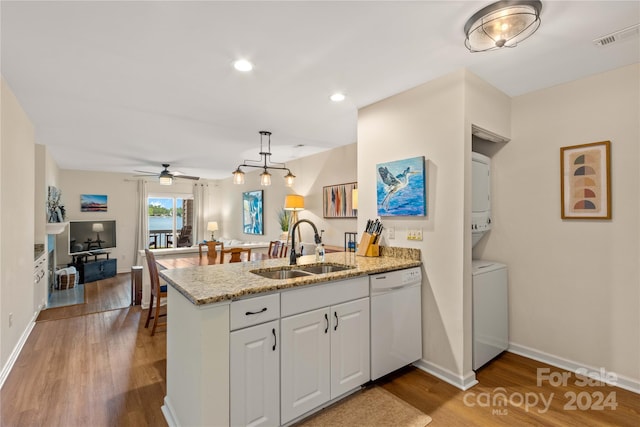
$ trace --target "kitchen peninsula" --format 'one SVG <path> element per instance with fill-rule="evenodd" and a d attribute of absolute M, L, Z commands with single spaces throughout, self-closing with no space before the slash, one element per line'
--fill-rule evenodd
<path fill-rule="evenodd" d="M 192 425 L 215 426 L 246 424 L 282 425 L 293 422 L 347 395 L 369 380 L 369 275 L 420 266 L 420 250 L 384 247 L 380 257 L 362 257 L 343 252 L 326 254 L 325 270 L 336 269 L 325 274 L 313 255 L 300 257 L 297 266 L 288 266 L 288 259 L 282 258 L 248 262 L 164 270 L 159 274 L 168 284 L 167 371 L 167 393 L 162 410 L 169 425 L 182 426 Z M 289 270 L 289 278 L 277 279 L 262 276 Z"/>

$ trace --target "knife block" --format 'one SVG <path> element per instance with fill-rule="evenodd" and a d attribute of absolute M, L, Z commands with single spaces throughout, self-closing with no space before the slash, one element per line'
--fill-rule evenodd
<path fill-rule="evenodd" d="M 363 233 L 363 235 L 358 246 L 358 250 L 357 250 L 356 254 L 360 256 L 375 257 L 379 256 L 379 244 L 375 243 L 376 244 L 372 243 L 376 236 L 368 233 Z"/>

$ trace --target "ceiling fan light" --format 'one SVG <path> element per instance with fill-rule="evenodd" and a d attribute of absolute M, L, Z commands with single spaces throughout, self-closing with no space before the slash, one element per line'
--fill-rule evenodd
<path fill-rule="evenodd" d="M 289 170 L 286 176 L 285 174 L 284 180 L 285 178 L 285 183 L 287 187 L 292 187 L 294 183 L 295 179 L 295 175 L 293 175 Z"/>
<path fill-rule="evenodd" d="M 263 173 L 260 176 L 260 184 L 263 186 L 270 186 L 271 184 L 271 174 L 265 169 Z"/>
<path fill-rule="evenodd" d="M 471 52 L 480 52 L 496 50 L 506 47 L 514 47 L 532 35 L 540 27 L 540 12 L 543 4 L 538 0 L 531 1 L 521 0 L 515 1 L 499 1 L 488 6 L 475 13 L 465 24 L 464 31 L 466 36 L 465 45 Z"/>
<path fill-rule="evenodd" d="M 162 175 L 159 177 L 159 181 L 160 185 L 166 185 L 164 186 L 172 185 L 173 178 L 169 175 Z"/>
<path fill-rule="evenodd" d="M 244 173 L 239 166 L 233 173 L 233 182 L 234 184 L 239 185 L 244 184 L 245 180 Z"/>

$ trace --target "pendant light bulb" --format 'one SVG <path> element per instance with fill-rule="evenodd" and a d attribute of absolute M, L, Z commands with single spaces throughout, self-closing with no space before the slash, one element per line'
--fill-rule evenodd
<path fill-rule="evenodd" d="M 245 181 L 244 176 L 244 172 L 238 167 L 233 173 L 233 183 L 239 185 L 244 184 Z"/>
<path fill-rule="evenodd" d="M 260 176 L 260 184 L 263 186 L 270 186 L 271 184 L 271 174 L 265 169 L 263 173 Z"/>
<path fill-rule="evenodd" d="M 285 183 L 287 187 L 292 187 L 294 183 L 295 179 L 295 175 L 293 175 L 289 170 L 286 176 L 285 174 Z"/>

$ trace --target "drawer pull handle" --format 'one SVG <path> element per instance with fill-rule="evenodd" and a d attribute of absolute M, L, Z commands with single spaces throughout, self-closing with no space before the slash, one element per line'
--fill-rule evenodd
<path fill-rule="evenodd" d="M 329 322 L 328 315 L 329 314 L 325 313 L 325 321 L 326 321 L 325 334 L 328 332 L 329 326 Z"/>
<path fill-rule="evenodd" d="M 250 315 L 254 315 L 262 313 L 266 311 L 267 311 L 267 307 L 264 307 L 262 310 L 254 312 L 248 311 L 244 314 L 248 316 Z"/>
<path fill-rule="evenodd" d="M 334 311 L 334 314 L 336 322 L 334 329 L 334 331 L 337 331 L 339 320 L 337 314 L 338 313 Z"/>
<path fill-rule="evenodd" d="M 277 339 L 276 335 L 275 328 L 272 328 L 272 331 L 274 339 L 274 343 L 272 349 L 274 352 L 276 349 Z"/>

